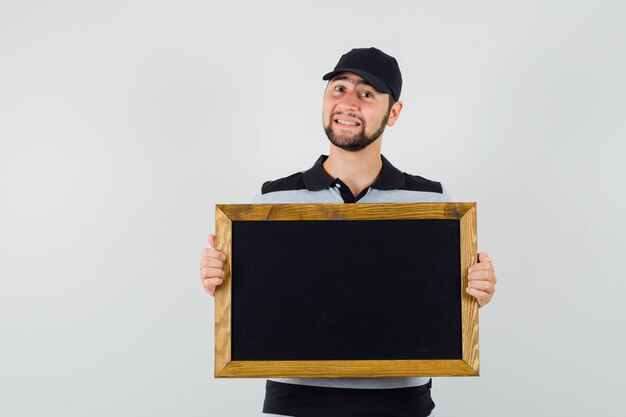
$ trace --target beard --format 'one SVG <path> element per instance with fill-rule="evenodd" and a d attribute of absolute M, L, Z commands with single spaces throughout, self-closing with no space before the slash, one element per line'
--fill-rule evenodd
<path fill-rule="evenodd" d="M 384 131 L 390 115 L 390 109 L 386 114 L 377 130 L 373 134 L 369 135 L 365 134 L 366 126 L 365 121 L 353 114 L 347 114 L 348 116 L 359 119 L 361 131 L 350 134 L 340 134 L 335 131 L 333 121 L 341 112 L 331 114 L 328 122 L 324 127 L 325 132 L 330 142 L 334 145 L 340 148 L 351 152 L 355 152 L 364 149 L 379 138 Z"/>

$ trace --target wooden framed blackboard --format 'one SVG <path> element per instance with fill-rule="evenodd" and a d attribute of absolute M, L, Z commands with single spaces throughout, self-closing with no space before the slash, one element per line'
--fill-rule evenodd
<path fill-rule="evenodd" d="M 476 300 L 466 293 L 468 268 L 477 261 L 476 203 L 390 203 L 386 204 L 284 204 L 216 205 L 216 248 L 226 254 L 224 281 L 215 292 L 215 377 L 367 377 L 479 375 L 478 338 L 478 306 Z"/>

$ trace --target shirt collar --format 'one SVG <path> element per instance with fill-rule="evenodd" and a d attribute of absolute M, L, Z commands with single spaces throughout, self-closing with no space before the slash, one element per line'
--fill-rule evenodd
<path fill-rule="evenodd" d="M 303 172 L 303 180 L 308 191 L 317 191 L 330 188 L 336 179 L 331 177 L 323 168 L 323 164 L 329 155 L 321 155 L 310 169 Z M 382 190 L 387 190 L 398 189 L 404 186 L 405 182 L 403 173 L 392 165 L 383 155 L 381 155 L 382 167 L 379 177 L 370 187 Z"/>

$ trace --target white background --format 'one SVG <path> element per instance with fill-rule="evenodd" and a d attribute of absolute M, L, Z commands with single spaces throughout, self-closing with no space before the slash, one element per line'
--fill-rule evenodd
<path fill-rule="evenodd" d="M 437 378 L 433 384 L 438 416 L 621 416 L 626 408 L 623 375 L 626 370 L 624 240 L 625 231 L 626 49 L 625 1 L 308 1 L 219 2 L 213 1 L 0 1 L 0 416 L 258 416 L 263 396 L 264 380 L 213 380 L 213 301 L 200 287 L 198 268 L 200 252 L 213 228 L 214 203 L 247 203 L 263 182 L 308 168 L 329 147 L 321 126 L 322 75 L 333 68 L 340 55 L 354 47 L 377 46 L 397 58 L 404 74 L 404 109 L 398 124 L 385 133 L 383 152 L 399 169 L 443 182 L 458 201 L 478 201 L 479 248 L 492 254 L 500 282 L 494 302 L 481 311 L 481 376 L 477 378 Z"/>

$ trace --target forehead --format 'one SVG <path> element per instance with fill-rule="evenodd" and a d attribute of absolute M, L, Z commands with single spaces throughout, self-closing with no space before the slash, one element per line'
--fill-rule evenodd
<path fill-rule="evenodd" d="M 366 82 L 363 78 L 354 73 L 345 71 L 339 73 L 334 76 L 329 80 L 329 84 L 332 84 L 334 82 L 346 82 L 351 83 L 356 85 L 360 84 L 374 88 L 370 84 Z"/>

